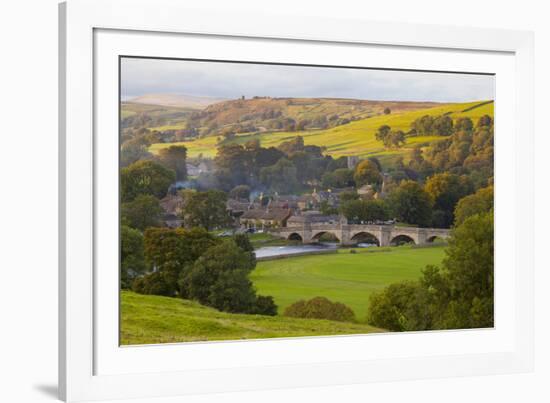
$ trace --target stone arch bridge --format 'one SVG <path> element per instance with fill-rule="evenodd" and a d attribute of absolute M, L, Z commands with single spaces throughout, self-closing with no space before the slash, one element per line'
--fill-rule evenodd
<path fill-rule="evenodd" d="M 321 224 L 306 224 L 302 226 L 292 226 L 268 230 L 273 235 L 286 239 L 302 241 L 304 243 L 316 243 L 323 234 L 331 234 L 337 238 L 340 244 L 345 245 L 352 245 L 361 242 L 374 242 L 381 246 L 388 246 L 401 240 L 411 242 L 420 245 L 432 242 L 437 238 L 445 240 L 450 237 L 450 230 L 446 229 L 409 227 L 405 227 L 390 225 L 346 224 L 338 223 L 332 224 L 325 223 Z"/>

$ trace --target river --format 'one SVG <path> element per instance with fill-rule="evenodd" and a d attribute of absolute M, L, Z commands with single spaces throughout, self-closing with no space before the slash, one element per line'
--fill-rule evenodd
<path fill-rule="evenodd" d="M 262 247 L 255 250 L 256 258 L 263 258 L 279 256 L 284 255 L 301 254 L 314 253 L 321 251 L 332 250 L 336 249 L 340 246 L 335 243 L 320 243 L 316 244 L 303 245 L 281 246 L 274 246 Z M 358 247 L 368 247 L 375 246 L 377 245 L 363 244 L 359 244 Z"/>

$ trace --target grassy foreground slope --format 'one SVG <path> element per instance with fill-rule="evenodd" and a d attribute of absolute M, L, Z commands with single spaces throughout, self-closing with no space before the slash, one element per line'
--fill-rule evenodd
<path fill-rule="evenodd" d="M 382 158 L 394 155 L 408 154 L 414 145 L 428 143 L 435 140 L 440 140 L 444 137 L 434 136 L 428 136 L 408 137 L 404 147 L 397 150 L 385 150 L 383 144 L 374 137 L 378 128 L 385 124 L 397 130 L 409 131 L 411 123 L 416 119 L 424 115 L 437 116 L 447 114 L 454 119 L 461 117 L 470 117 L 474 122 L 482 116 L 486 114 L 493 116 L 494 112 L 494 103 L 477 102 L 450 104 L 418 110 L 376 116 L 352 122 L 348 124 L 324 130 L 315 130 L 295 132 L 262 132 L 254 134 L 240 135 L 232 142 L 243 143 L 252 139 L 259 139 L 263 147 L 276 146 L 299 135 L 303 137 L 305 144 L 319 145 L 327 147 L 327 153 L 335 157 L 347 155 L 370 156 L 378 156 Z M 210 136 L 191 141 L 176 143 L 165 143 L 153 144 L 149 150 L 154 153 L 160 149 L 175 144 L 185 145 L 188 149 L 188 155 L 192 157 L 202 154 L 206 157 L 213 157 L 216 153 L 217 136 Z"/>
<path fill-rule="evenodd" d="M 314 255 L 259 262 L 250 276 L 259 293 L 263 295 L 272 295 L 278 307 L 279 314 L 289 305 L 301 299 L 308 299 L 318 296 L 324 296 L 333 301 L 342 302 L 351 308 L 360 322 L 365 320 L 370 296 L 373 292 L 395 282 L 406 280 L 415 280 L 419 278 L 422 270 L 426 265 L 440 263 L 444 256 L 444 246 L 417 248 L 403 246 L 397 247 L 358 250 L 357 254 L 350 254 L 348 249 L 341 249 L 337 254 Z"/>
<path fill-rule="evenodd" d="M 199 341 L 231 340 L 325 335 L 364 334 L 383 331 L 365 324 L 337 322 L 325 320 L 299 319 L 277 316 L 273 317 L 267 316 L 224 313 L 188 300 L 150 295 L 142 295 L 124 290 L 121 294 L 121 345 L 169 343 Z"/>

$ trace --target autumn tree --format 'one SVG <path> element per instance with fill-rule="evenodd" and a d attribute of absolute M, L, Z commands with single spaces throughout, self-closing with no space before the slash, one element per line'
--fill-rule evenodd
<path fill-rule="evenodd" d="M 377 166 L 373 161 L 367 159 L 362 161 L 356 166 L 354 175 L 354 179 L 357 186 L 361 186 L 367 184 L 373 184 L 377 185 L 382 183 L 383 178 Z"/>
<path fill-rule="evenodd" d="M 473 186 L 466 176 L 460 176 L 448 173 L 443 173 L 434 175 L 428 179 L 425 185 L 425 189 L 432 199 L 433 203 L 434 212 L 439 212 L 438 219 L 433 226 L 442 227 L 448 227 L 454 222 L 454 210 L 457 203 L 460 199 L 472 192 Z"/>
<path fill-rule="evenodd" d="M 493 208 L 494 204 L 494 189 L 492 185 L 488 187 L 479 189 L 476 193 L 467 196 L 459 200 L 455 208 L 454 214 L 455 220 L 454 225 L 457 226 L 463 223 L 467 218 L 478 214 L 490 212 Z"/>

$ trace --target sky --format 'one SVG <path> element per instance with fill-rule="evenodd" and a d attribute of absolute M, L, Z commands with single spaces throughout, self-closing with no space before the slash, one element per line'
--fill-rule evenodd
<path fill-rule="evenodd" d="M 234 63 L 155 59 L 123 58 L 121 62 L 121 95 L 123 100 L 147 94 L 180 94 L 232 99 L 244 96 L 248 98 L 255 96 L 286 97 L 330 97 L 375 100 L 453 102 L 462 102 L 494 99 L 494 76 L 450 73 L 342 68 Z"/>

